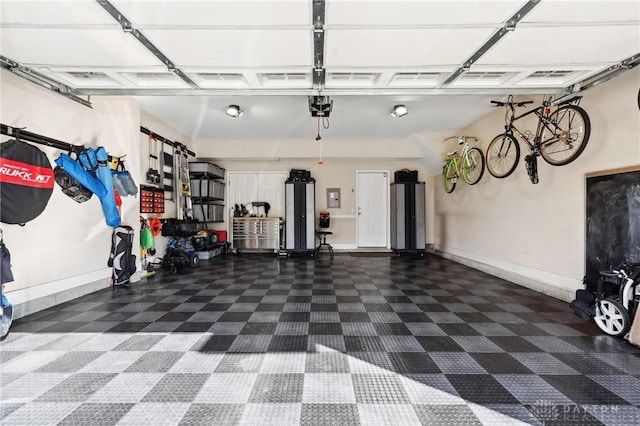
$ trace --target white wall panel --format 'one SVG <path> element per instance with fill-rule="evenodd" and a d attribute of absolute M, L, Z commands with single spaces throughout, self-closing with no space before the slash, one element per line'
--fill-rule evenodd
<path fill-rule="evenodd" d="M 263 26 L 310 25 L 311 19 L 311 9 L 310 2 L 297 0 L 279 1 L 221 0 L 196 1 L 170 0 L 137 1 L 121 0 L 112 0 L 113 4 L 129 19 L 139 25 L 146 26 L 159 26 L 182 25 L 205 26 Z"/>
<path fill-rule="evenodd" d="M 385 66 L 400 67 L 459 64 L 466 60 L 491 34 L 494 28 L 484 28 L 462 29 L 444 28 L 446 29 L 378 29 L 366 31 L 358 31 L 351 29 L 334 29 L 327 32 L 325 64 L 329 67 L 366 67 Z"/>
<path fill-rule="evenodd" d="M 603 67 L 608 62 L 615 62 L 640 52 L 640 25 L 626 25 L 624 26 L 603 26 L 595 28 L 589 26 L 555 27 L 517 27 L 515 31 L 506 35 L 500 42 L 479 59 L 478 64 L 495 64 L 499 65 L 514 64 L 521 66 L 539 65 L 544 66 L 552 66 L 561 71 L 563 64 L 571 65 L 598 64 L 595 68 Z"/>
<path fill-rule="evenodd" d="M 2 42 L 2 54 L 21 63 L 66 66 L 113 67 L 142 67 L 162 64 L 161 62 L 140 44 L 136 39 L 125 33 L 118 26 L 117 29 L 65 29 L 43 28 L 1 28 L 0 35 Z"/>
<path fill-rule="evenodd" d="M 437 1 L 327 1 L 327 25 L 461 25 L 498 24 L 506 20 L 523 5 L 525 1 L 508 1 L 443 0 Z"/>
<path fill-rule="evenodd" d="M 311 31 L 302 29 L 290 30 L 150 30 L 145 31 L 146 36 L 179 66 L 224 67 L 252 67 L 299 66 L 310 67 L 312 62 L 312 50 Z"/>

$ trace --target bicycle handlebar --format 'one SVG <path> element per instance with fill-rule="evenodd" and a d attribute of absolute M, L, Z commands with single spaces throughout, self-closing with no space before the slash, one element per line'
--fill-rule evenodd
<path fill-rule="evenodd" d="M 522 107 L 528 104 L 530 104 L 534 102 L 532 101 L 512 102 L 503 102 L 491 100 L 490 102 L 496 106 L 501 107 L 501 106 Z"/>

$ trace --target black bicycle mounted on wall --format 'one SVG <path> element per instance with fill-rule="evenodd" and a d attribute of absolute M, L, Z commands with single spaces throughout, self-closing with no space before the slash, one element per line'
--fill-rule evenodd
<path fill-rule="evenodd" d="M 488 146 L 486 153 L 486 163 L 487 169 L 491 175 L 497 178 L 504 178 L 513 173 L 519 161 L 520 155 L 520 147 L 516 136 L 529 147 L 530 154 L 525 157 L 527 173 L 532 183 L 538 184 L 537 157 L 542 156 L 545 161 L 552 165 L 559 166 L 568 164 L 575 160 L 584 150 L 589 139 L 591 127 L 589 118 L 585 110 L 578 106 L 581 97 L 575 97 L 569 100 L 559 103 L 552 108 L 552 96 L 545 96 L 541 106 L 517 116 L 515 112 L 515 107 L 522 107 L 534 101 L 514 102 L 511 94 L 506 102 L 490 101 L 497 107 L 506 107 L 505 120 L 505 132 L 495 137 Z M 515 126 L 514 122 L 534 113 L 538 118 L 535 134 L 528 130 L 523 132 Z"/>

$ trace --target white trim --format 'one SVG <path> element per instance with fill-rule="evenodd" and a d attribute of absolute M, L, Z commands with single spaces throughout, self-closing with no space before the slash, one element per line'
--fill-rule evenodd
<path fill-rule="evenodd" d="M 332 248 L 335 250 L 340 250 L 340 251 L 344 250 L 345 251 L 356 250 L 357 248 L 355 244 L 332 244 Z"/>
<path fill-rule="evenodd" d="M 441 247 L 436 247 L 434 253 L 457 262 L 525 287 L 567 302 L 569 302 L 574 299 L 576 289 L 583 288 L 581 280 L 540 270 L 468 253 L 462 250 L 448 248 L 443 250 Z"/>
<path fill-rule="evenodd" d="M 330 218 L 333 219 L 356 219 L 356 215 L 355 214 L 351 214 L 335 215 L 331 214 Z"/>

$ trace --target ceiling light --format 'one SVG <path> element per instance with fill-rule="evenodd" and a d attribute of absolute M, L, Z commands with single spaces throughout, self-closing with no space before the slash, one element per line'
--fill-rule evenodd
<path fill-rule="evenodd" d="M 226 114 L 231 117 L 238 118 L 243 115 L 243 112 L 238 105 L 229 105 L 226 111 Z"/>
<path fill-rule="evenodd" d="M 391 113 L 391 115 L 397 118 L 404 116 L 408 114 L 408 109 L 403 105 L 395 105 Z"/>

